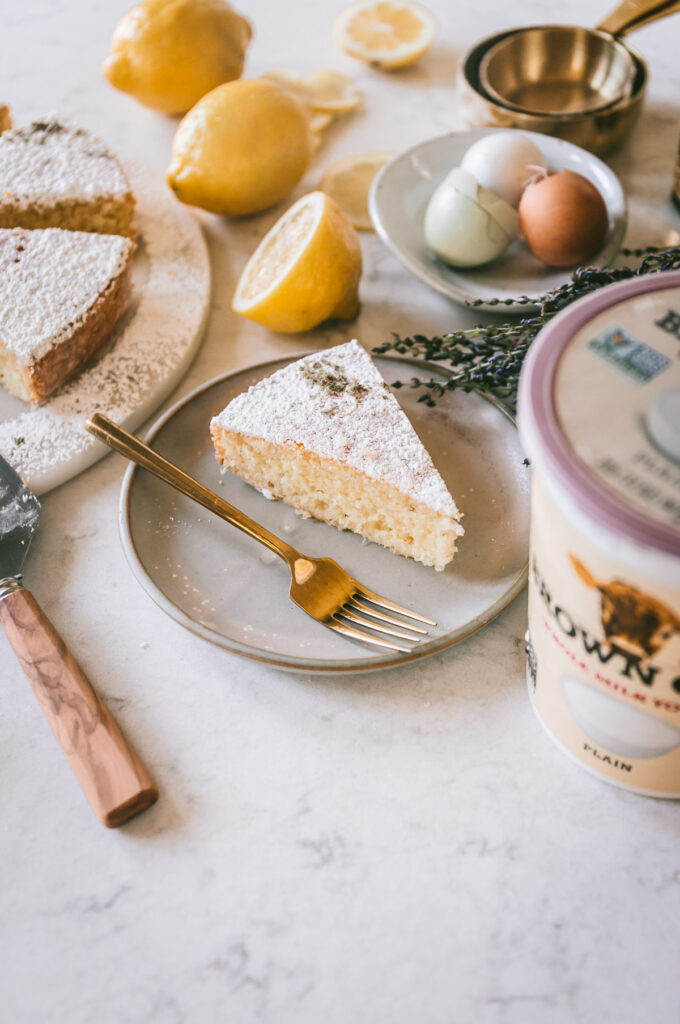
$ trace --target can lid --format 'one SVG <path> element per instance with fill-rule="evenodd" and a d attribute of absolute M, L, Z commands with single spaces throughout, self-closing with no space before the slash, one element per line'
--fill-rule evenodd
<path fill-rule="evenodd" d="M 543 328 L 532 345 L 521 375 L 518 402 L 518 423 L 524 446 L 535 467 L 547 474 L 596 522 L 645 546 L 680 556 L 680 271 L 664 271 L 612 284 L 570 305 Z"/>

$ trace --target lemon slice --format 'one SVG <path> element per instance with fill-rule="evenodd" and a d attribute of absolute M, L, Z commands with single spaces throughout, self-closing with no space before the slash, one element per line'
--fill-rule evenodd
<path fill-rule="evenodd" d="M 322 70 L 302 76 L 289 69 L 279 68 L 264 73 L 259 77 L 282 88 L 296 99 L 307 115 L 311 132 L 311 147 L 314 154 L 322 144 L 324 131 L 337 116 L 357 108 L 362 102 L 361 94 L 351 84 L 351 79 L 337 72 Z"/>
<path fill-rule="evenodd" d="M 362 267 L 361 252 L 358 237 L 350 222 L 327 195 L 318 191 L 302 197 L 278 220 L 260 243 L 245 267 L 237 286 L 232 305 L 234 311 L 275 331 L 289 333 L 309 330 L 328 318 L 352 319 L 359 312 L 358 288 Z"/>
<path fill-rule="evenodd" d="M 312 105 L 312 92 L 305 84 L 301 76 L 290 70 L 283 68 L 276 68 L 262 74 L 260 78 L 266 81 L 272 82 L 292 94 L 304 106 L 311 112 L 313 108 Z"/>
<path fill-rule="evenodd" d="M 312 153 L 316 153 L 323 141 L 323 132 L 334 121 L 334 115 L 326 112 L 318 111 L 312 111 L 309 117 L 309 124 L 311 135 L 311 149 Z"/>
<path fill-rule="evenodd" d="M 397 68 L 412 64 L 431 46 L 438 29 L 437 22 L 430 12 L 420 5 L 402 0 L 358 0 L 337 17 L 333 26 L 333 37 L 336 42 L 348 55 L 385 68 Z"/>
<path fill-rule="evenodd" d="M 266 72 L 260 77 L 272 81 L 294 93 L 300 101 L 307 104 L 314 111 L 336 114 L 356 109 L 361 104 L 362 98 L 361 93 L 352 86 L 351 79 L 347 76 L 330 70 L 318 70 L 302 77 L 289 69 L 282 68 Z"/>
<path fill-rule="evenodd" d="M 357 108 L 361 105 L 362 99 L 361 93 L 353 87 L 351 79 L 347 76 L 340 73 L 328 70 L 319 70 L 303 77 L 303 82 L 312 94 L 312 105 L 314 110 L 335 113 L 343 113 Z"/>
<path fill-rule="evenodd" d="M 334 119 L 333 115 L 329 113 L 320 111 L 315 111 L 310 115 L 309 122 L 310 131 L 320 134 L 331 124 Z"/>
<path fill-rule="evenodd" d="M 371 185 L 377 173 L 395 154 L 391 152 L 377 152 L 348 157 L 332 164 L 324 172 L 320 185 L 321 190 L 332 198 L 341 210 L 348 218 L 355 228 L 362 230 L 374 230 L 368 207 L 368 197 Z"/>

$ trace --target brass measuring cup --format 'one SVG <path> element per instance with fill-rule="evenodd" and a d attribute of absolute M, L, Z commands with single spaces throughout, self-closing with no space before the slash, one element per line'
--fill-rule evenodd
<path fill-rule="evenodd" d="M 604 32 L 572 26 L 554 25 L 525 29 L 494 44 L 480 61 L 479 82 L 491 98 L 500 104 L 511 108 L 541 115 L 560 116 L 566 113 L 599 111 L 630 95 L 635 77 L 635 61 L 626 46 Z"/>
<path fill-rule="evenodd" d="M 462 57 L 458 71 L 458 87 L 463 118 L 470 127 L 483 125 L 530 130 L 561 137 L 601 155 L 614 149 L 630 131 L 640 113 L 648 79 L 647 65 L 640 53 L 619 37 L 655 20 L 680 11 L 680 0 L 624 0 L 593 30 L 572 26 L 532 26 L 505 31 L 481 40 Z M 505 54 L 512 54 L 513 75 L 529 90 L 537 79 L 536 65 L 545 67 L 545 56 L 528 55 L 522 38 L 531 34 L 531 44 L 539 54 L 545 49 L 555 63 L 554 52 L 546 45 L 550 35 L 557 28 L 561 34 L 562 63 L 571 69 L 562 90 L 562 104 L 567 98 L 566 109 L 554 110 L 555 88 L 552 93 L 545 83 L 541 110 L 527 109 L 495 98 L 482 82 L 482 63 L 488 68 L 494 48 L 507 47 Z M 600 53 L 600 77 L 590 77 L 588 86 L 580 93 L 584 102 L 579 106 L 575 100 L 584 69 L 596 66 L 592 53 Z M 614 80 L 606 88 L 602 84 L 606 67 L 618 65 L 618 86 Z M 587 62 L 579 49 L 586 46 L 594 47 Z M 623 50 L 627 60 L 622 63 L 612 53 L 620 54 Z M 602 104 L 595 96 L 596 92 L 602 97 Z M 614 95 L 620 85 L 621 95 Z"/>

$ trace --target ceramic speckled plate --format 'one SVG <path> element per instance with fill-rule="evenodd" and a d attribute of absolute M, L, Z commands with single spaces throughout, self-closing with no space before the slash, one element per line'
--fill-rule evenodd
<path fill-rule="evenodd" d="M 269 500 L 231 474 L 220 474 L 209 435 L 209 422 L 233 397 L 297 357 L 289 357 L 238 371 L 207 383 L 174 406 L 152 428 L 145 440 L 157 450 L 305 554 L 331 556 L 368 587 L 437 620 L 434 638 L 408 655 L 381 653 L 344 639 L 307 616 L 288 600 L 288 569 L 273 553 L 142 470 L 131 466 L 126 473 L 121 494 L 120 521 L 125 552 L 135 576 L 154 601 L 183 626 L 230 651 L 288 669 L 308 672 L 341 673 L 378 669 L 427 656 L 457 642 L 492 619 L 520 592 L 527 578 L 529 476 L 513 420 L 499 405 L 477 394 L 451 393 L 432 410 L 417 401 L 419 392 L 406 388 L 395 392 L 463 512 L 465 533 L 453 562 L 440 573 L 313 519 L 303 520 L 287 505 Z M 408 380 L 420 369 L 413 361 L 378 357 L 376 364 L 387 381 Z"/>
<path fill-rule="evenodd" d="M 546 267 L 538 261 L 521 241 L 514 242 L 500 258 L 484 266 L 467 269 L 453 268 L 436 257 L 425 243 L 423 224 L 426 207 L 433 192 L 451 169 L 459 165 L 467 149 L 477 140 L 499 129 L 477 129 L 464 132 L 453 132 L 427 140 L 397 156 L 380 171 L 372 185 L 369 202 L 371 217 L 377 232 L 385 244 L 409 271 L 432 288 L 461 304 L 475 303 L 477 308 L 495 312 L 507 312 L 512 300 L 522 296 L 534 299 L 569 280 L 571 271 Z M 570 169 L 588 178 L 599 190 L 606 204 L 609 217 L 609 232 L 602 250 L 588 262 L 598 266 L 610 265 L 620 248 L 627 225 L 627 205 L 621 184 L 612 170 L 600 159 L 568 141 L 531 132 L 522 132 L 538 146 L 551 170 Z M 518 312 L 531 310 L 536 305 L 531 303 L 515 306 Z M 494 297 L 504 301 L 500 306 L 491 302 Z"/>

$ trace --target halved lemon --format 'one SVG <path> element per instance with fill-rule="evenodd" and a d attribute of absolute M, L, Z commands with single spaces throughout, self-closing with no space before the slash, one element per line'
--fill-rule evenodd
<path fill-rule="evenodd" d="M 432 14 L 421 5 L 403 0 L 358 0 L 337 17 L 333 26 L 333 36 L 336 43 L 349 55 L 384 68 L 397 68 L 412 64 L 431 46 L 439 27 Z"/>
<path fill-rule="evenodd" d="M 395 154 L 391 152 L 376 152 L 352 156 L 333 163 L 325 170 L 320 183 L 320 189 L 332 198 L 341 210 L 348 218 L 355 228 L 362 230 L 374 230 L 368 207 L 368 198 L 371 185 L 377 173 Z"/>
<path fill-rule="evenodd" d="M 302 197 L 278 220 L 260 243 L 245 267 L 237 286 L 232 305 L 234 311 L 275 331 L 289 333 L 309 330 L 328 318 L 352 319 L 359 311 L 358 288 L 362 267 L 361 251 L 357 234 L 350 222 L 327 195 L 318 191 Z"/>

